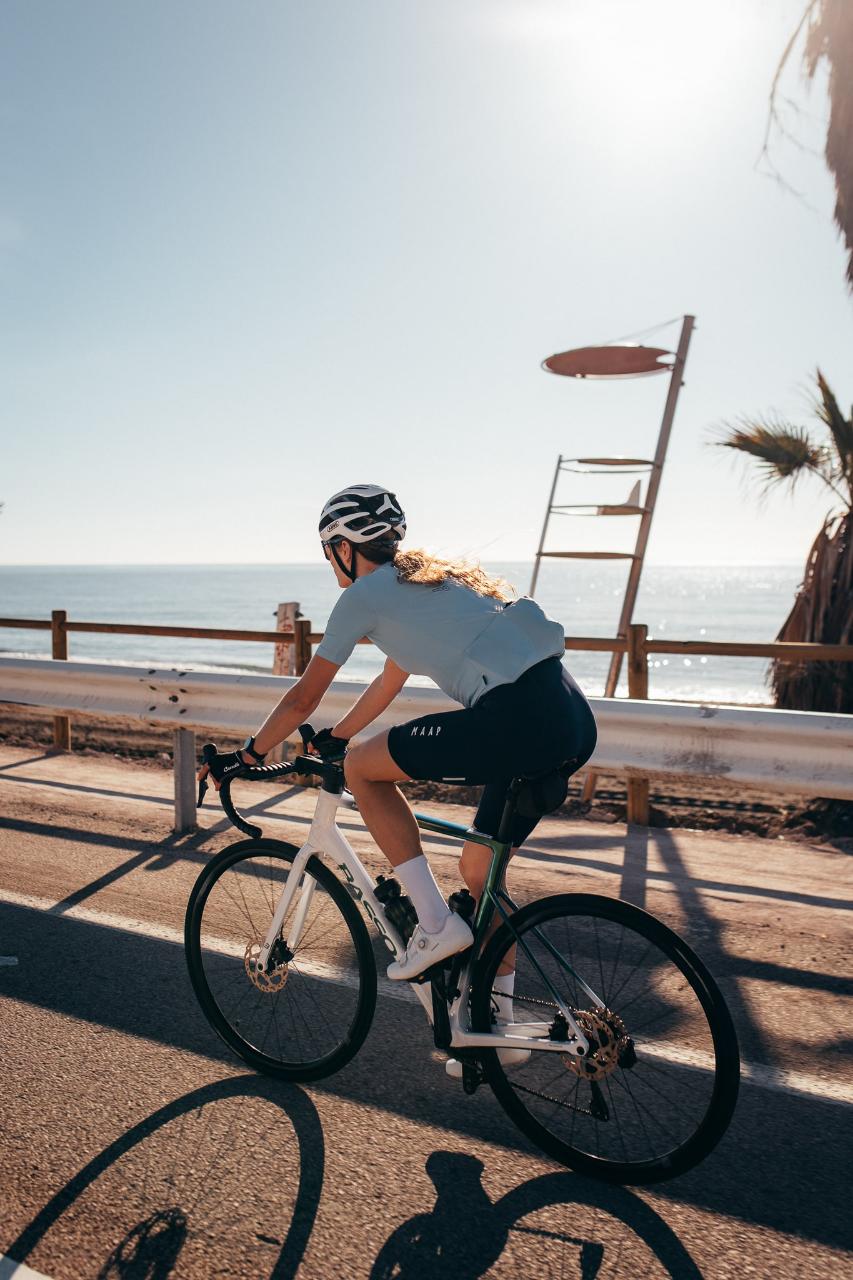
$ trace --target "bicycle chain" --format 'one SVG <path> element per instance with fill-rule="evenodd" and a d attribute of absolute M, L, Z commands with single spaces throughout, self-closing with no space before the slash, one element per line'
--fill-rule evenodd
<path fill-rule="evenodd" d="M 598 1120 L 602 1118 L 589 1108 L 576 1106 L 561 1099 L 555 1098 L 542 1092 L 514 1082 L 512 1086 L 514 1090 L 525 1093 L 579 1114 Z M 513 995 L 513 999 L 525 1004 L 529 1004 L 559 1011 L 557 1006 L 551 1001 L 547 1001 L 539 998 Z M 506 996 L 505 992 L 496 991 L 493 987 L 490 994 L 494 996 Z"/>
<path fill-rule="evenodd" d="M 623 1054 L 629 1045 L 633 1054 L 633 1043 L 628 1036 L 621 1018 L 605 1007 L 601 1012 L 573 1009 L 573 1015 L 587 1037 L 590 1045 L 589 1055 L 582 1058 L 563 1058 L 564 1065 L 577 1076 L 592 1083 L 606 1077 L 619 1065 L 623 1065 Z M 555 1009 L 554 1003 L 537 998 L 518 996 L 519 1002 Z M 567 1105 L 541 1094 L 535 1094 L 546 1100 L 562 1105 Z M 598 1117 L 592 1112 L 580 1112 Z"/>
<path fill-rule="evenodd" d="M 545 1094 L 540 1091 L 532 1089 L 517 1083 L 513 1083 L 512 1086 L 514 1090 L 525 1093 L 574 1112 L 595 1119 L 601 1119 L 593 1111 L 588 1108 L 577 1107 L 561 1099 L 555 1098 Z"/>
<path fill-rule="evenodd" d="M 522 996 L 513 993 L 512 999 L 524 1004 L 531 1004 L 548 1008 L 559 1012 L 558 1006 L 551 1001 L 546 1001 L 538 998 Z M 504 995 L 507 993 L 497 992 L 493 989 L 491 995 Z"/>

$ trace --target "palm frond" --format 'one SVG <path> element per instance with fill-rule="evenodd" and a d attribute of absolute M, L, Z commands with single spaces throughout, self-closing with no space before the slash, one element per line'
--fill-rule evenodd
<path fill-rule="evenodd" d="M 833 469 L 835 479 L 843 479 L 849 491 L 851 503 L 853 500 L 853 414 L 850 420 L 845 419 L 836 399 L 819 367 L 816 372 L 816 379 L 820 398 L 815 398 L 814 407 L 815 414 L 828 428 L 837 452 L 837 462 Z"/>
<path fill-rule="evenodd" d="M 809 552 L 803 580 L 792 608 L 777 637 L 779 641 L 849 644 L 853 641 L 853 513 L 827 518 Z M 775 660 L 771 669 L 771 685 L 777 707 L 849 714 L 853 713 L 853 663 Z"/>
<path fill-rule="evenodd" d="M 828 72 L 830 109 L 825 152 L 827 163 L 835 181 L 836 199 L 834 215 L 848 252 L 847 273 L 848 287 L 853 291 L 853 149 L 850 142 L 853 137 L 853 8 L 848 0 L 821 0 L 818 5 L 811 0 L 797 27 L 797 35 L 805 20 L 809 22 L 804 57 L 805 70 L 808 77 L 813 79 L 819 65 L 825 60 Z M 790 53 L 790 45 L 784 56 L 785 61 Z"/>
<path fill-rule="evenodd" d="M 715 443 L 719 446 L 733 449 L 756 458 L 760 462 L 765 486 L 788 480 L 792 488 L 803 473 L 808 472 L 824 477 L 820 468 L 826 457 L 820 447 L 811 438 L 806 429 L 779 420 L 741 417 L 734 422 L 721 424 L 723 433 Z"/>

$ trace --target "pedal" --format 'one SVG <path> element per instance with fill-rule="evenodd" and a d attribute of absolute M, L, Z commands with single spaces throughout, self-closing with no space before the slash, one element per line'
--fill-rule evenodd
<path fill-rule="evenodd" d="M 449 968 L 452 961 L 455 957 L 451 956 L 444 960 L 436 963 L 418 975 L 408 980 L 413 984 L 422 984 L 436 980 L 442 981 L 445 970 Z"/>
<path fill-rule="evenodd" d="M 419 975 L 409 980 L 412 984 L 421 984 L 448 975 L 452 987 L 458 980 L 458 976 L 464 966 L 469 962 L 472 949 L 469 947 L 436 963 Z"/>

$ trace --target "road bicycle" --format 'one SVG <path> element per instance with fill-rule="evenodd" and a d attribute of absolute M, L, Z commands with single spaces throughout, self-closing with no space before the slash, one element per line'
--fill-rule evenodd
<path fill-rule="evenodd" d="M 648 1184 L 681 1174 L 705 1158 L 726 1131 L 735 1107 L 739 1084 L 739 1049 L 731 1017 L 715 981 L 691 948 L 665 924 L 630 903 L 600 895 L 570 892 L 517 906 L 504 887 L 513 813 L 541 791 L 542 776 L 511 781 L 498 834 L 492 839 L 443 819 L 415 814 L 421 830 L 485 845 L 493 851 L 486 886 L 478 904 L 465 889 L 451 896 L 450 905 L 468 918 L 475 940 L 467 951 L 435 966 L 409 984 L 382 979 L 382 994 L 401 996 L 409 986 L 431 1024 L 436 1047 L 462 1063 L 462 1089 L 469 1095 L 486 1082 L 503 1109 L 529 1139 L 552 1158 L 584 1174 L 619 1183 Z M 372 879 L 337 824 L 337 808 L 348 801 L 342 762 L 304 753 L 288 764 L 247 767 L 236 779 L 268 782 L 309 773 L 320 780 L 314 817 L 302 847 L 265 837 L 234 808 L 230 778 L 223 781 L 218 797 L 229 820 L 249 837 L 222 850 L 205 866 L 193 887 L 185 917 L 185 946 L 192 986 L 208 1021 L 229 1047 L 259 1072 L 291 1081 L 314 1081 L 338 1071 L 358 1052 L 370 1028 L 377 1000 L 377 967 L 365 916 L 393 957 L 402 956 L 416 921 L 415 911 L 391 875 Z M 505 959 L 516 969 L 511 1022 L 496 1024 L 495 977 Z M 208 763 L 216 749 L 208 743 L 202 755 Z M 305 752 L 311 726 L 304 726 Z"/>

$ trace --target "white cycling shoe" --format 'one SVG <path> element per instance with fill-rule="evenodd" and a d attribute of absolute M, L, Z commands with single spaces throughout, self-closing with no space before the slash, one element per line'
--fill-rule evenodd
<path fill-rule="evenodd" d="M 516 1048 L 506 1048 L 497 1050 L 499 1062 L 504 1066 L 519 1066 L 527 1062 L 531 1055 L 531 1050 Z M 455 1058 L 449 1058 L 445 1064 L 446 1074 L 451 1078 L 461 1080 L 463 1076 L 463 1063 Z M 511 1033 L 513 1024 L 498 1022 L 495 1029 Z"/>
<path fill-rule="evenodd" d="M 426 933 L 419 924 L 408 942 L 405 960 L 392 962 L 387 969 L 389 979 L 410 981 L 435 964 L 470 946 L 473 941 L 473 933 L 464 919 L 456 912 L 450 912 L 443 926 L 437 933 Z"/>

